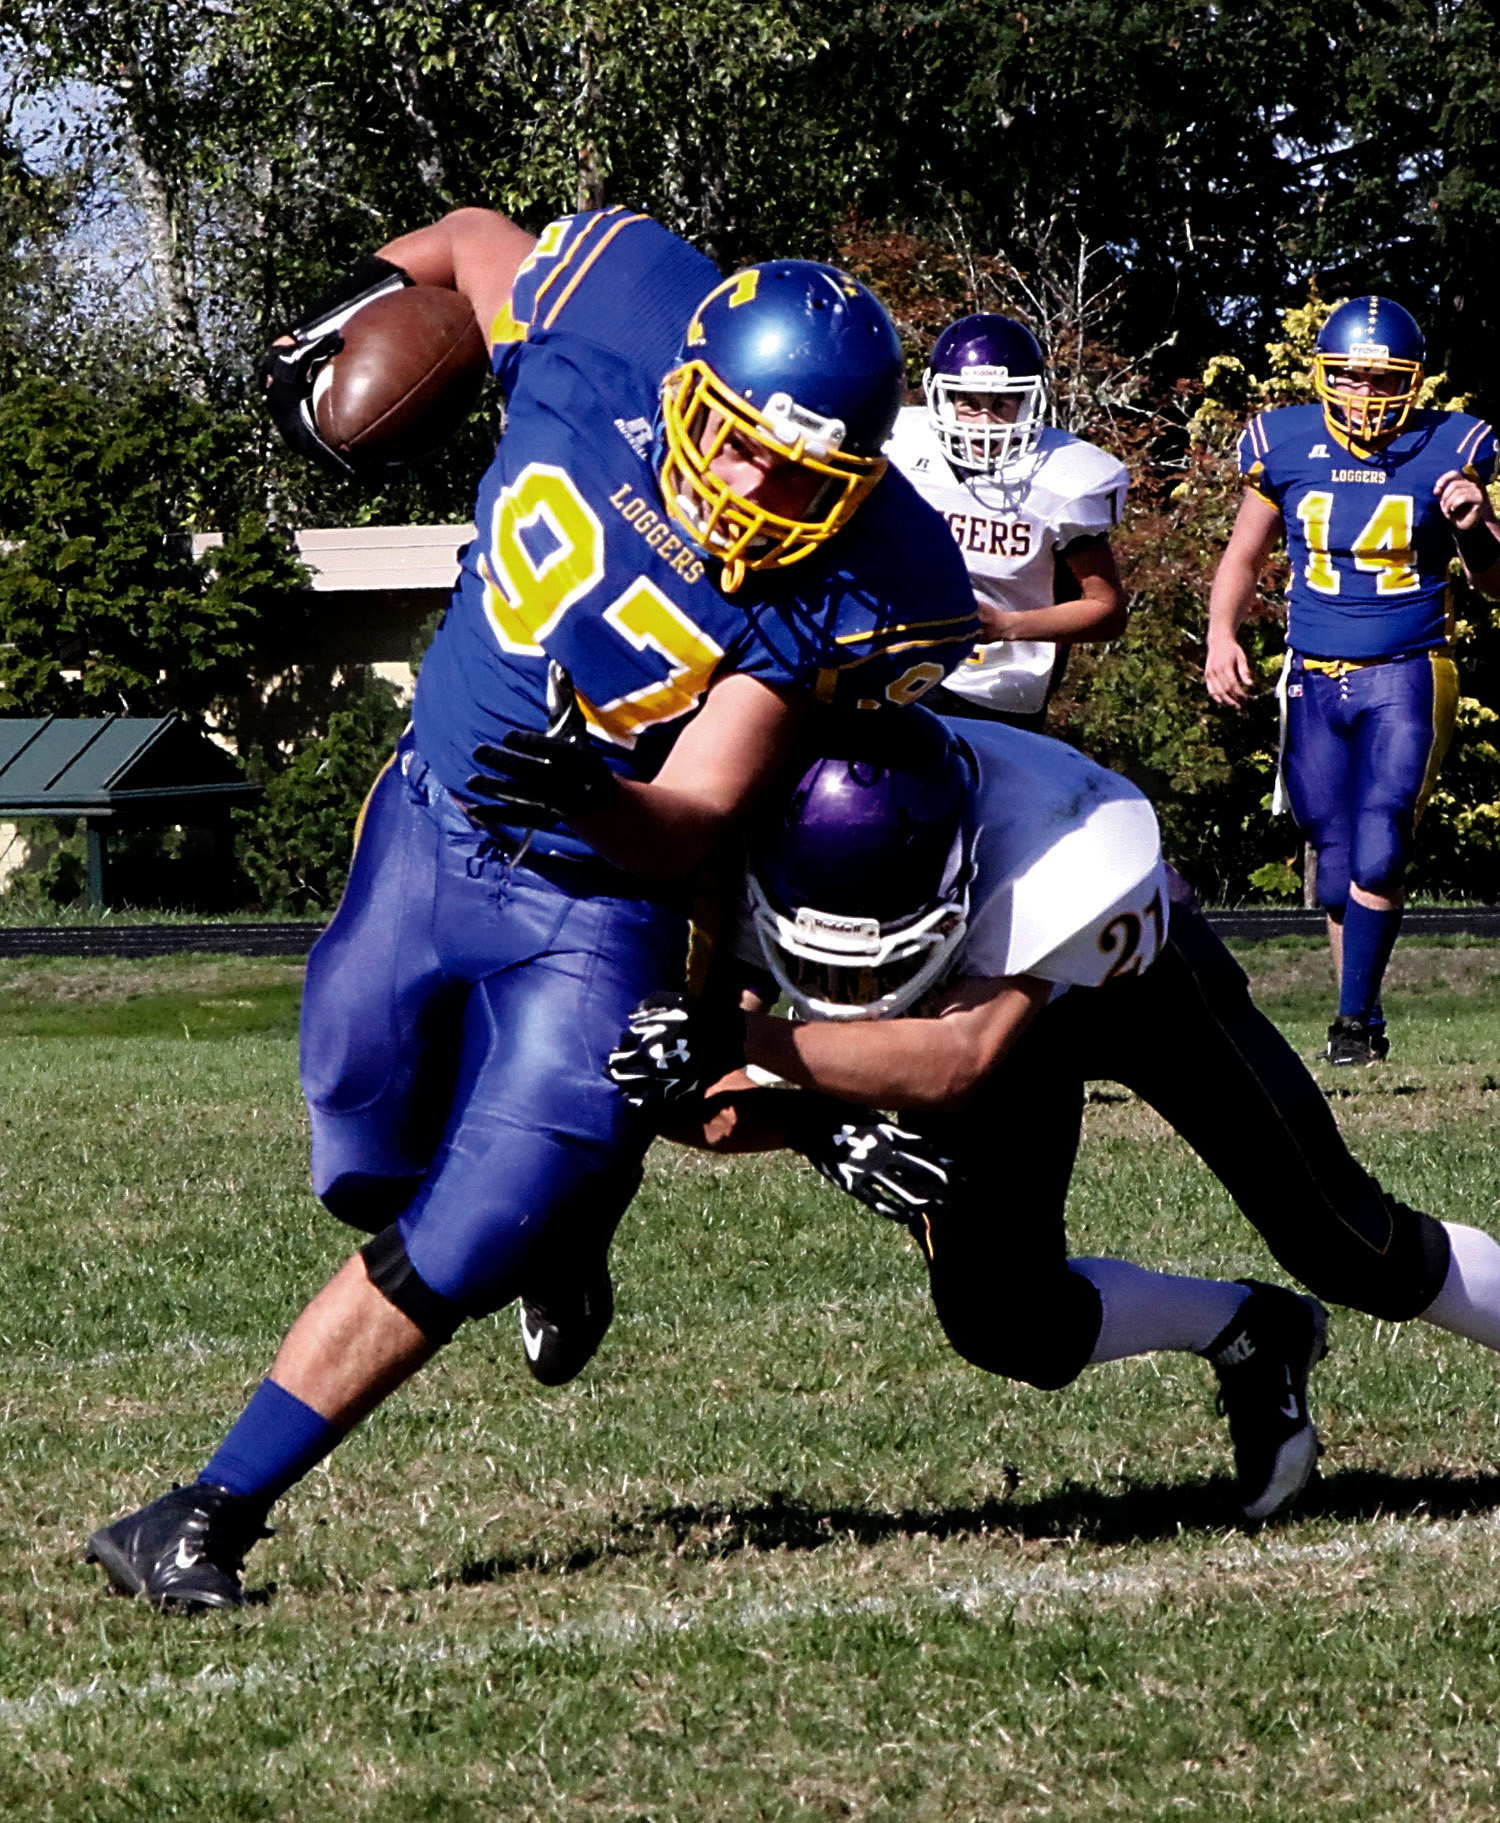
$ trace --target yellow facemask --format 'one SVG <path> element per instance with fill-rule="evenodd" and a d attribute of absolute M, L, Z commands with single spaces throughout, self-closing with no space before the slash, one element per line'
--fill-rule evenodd
<path fill-rule="evenodd" d="M 706 364 L 694 359 L 668 373 L 663 382 L 662 407 L 666 451 L 658 481 L 667 513 L 690 534 L 694 543 L 723 563 L 720 587 L 728 595 L 740 586 L 747 571 L 785 567 L 810 555 L 841 529 L 886 472 L 886 459 L 839 453 L 825 421 L 799 409 L 787 395 L 774 395 L 761 411 L 723 384 Z M 775 514 L 737 494 L 710 469 L 736 431 L 824 481 L 801 519 Z"/>
<path fill-rule="evenodd" d="M 1416 402 L 1425 374 L 1419 362 L 1387 358 L 1377 363 L 1358 361 L 1348 355 L 1316 353 L 1313 360 L 1314 389 L 1324 409 L 1325 419 L 1331 431 L 1346 442 L 1368 446 L 1397 434 L 1404 426 Z M 1392 374 L 1405 377 L 1405 389 L 1399 393 L 1357 394 L 1338 389 L 1340 381 L 1353 374 Z"/>

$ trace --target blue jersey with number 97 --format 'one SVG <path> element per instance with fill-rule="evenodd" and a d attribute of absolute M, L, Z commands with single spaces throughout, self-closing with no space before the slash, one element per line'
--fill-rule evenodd
<path fill-rule="evenodd" d="M 1290 567 L 1287 644 L 1306 656 L 1340 659 L 1384 658 L 1444 645 L 1452 632 L 1448 577 L 1455 545 L 1432 488 L 1443 473 L 1457 470 L 1484 485 L 1496 468 L 1496 438 L 1490 426 L 1466 413 L 1414 410 L 1402 432 L 1377 451 L 1358 455 L 1329 431 L 1321 405 L 1276 409 L 1252 420 L 1239 440 L 1239 463 L 1249 485 L 1283 516 Z"/>
<path fill-rule="evenodd" d="M 499 743 L 512 728 L 544 728 L 547 660 L 566 666 L 590 726 L 617 771 L 649 781 L 714 678 L 736 672 L 852 707 L 912 703 L 963 659 L 977 634 L 972 591 L 947 527 L 892 468 L 843 531 L 813 556 L 778 571 L 750 572 L 732 597 L 718 589 L 718 565 L 693 547 L 665 515 L 655 477 L 651 440 L 662 378 L 675 362 L 687 322 L 720 277 L 710 262 L 648 217 L 613 209 L 565 218 L 544 230 L 490 334 L 495 370 L 507 398 L 506 430 L 477 496 L 476 526 L 448 612 L 421 669 L 414 709 L 415 738 L 448 789 L 462 793 L 478 743 Z M 572 838 L 553 834 L 544 845 L 572 848 Z"/>

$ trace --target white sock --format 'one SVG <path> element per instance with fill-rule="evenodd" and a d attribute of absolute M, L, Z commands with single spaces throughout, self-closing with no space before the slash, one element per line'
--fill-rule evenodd
<path fill-rule="evenodd" d="M 1483 1231 L 1465 1225 L 1443 1223 L 1452 1248 L 1450 1265 L 1443 1286 L 1434 1301 L 1420 1314 L 1422 1320 L 1500 1352 L 1500 1243 Z"/>
<path fill-rule="evenodd" d="M 1245 1285 L 1157 1273 L 1123 1260 L 1104 1258 L 1070 1259 L 1069 1268 L 1091 1282 L 1100 1294 L 1103 1310 L 1101 1329 L 1089 1363 L 1097 1364 L 1134 1355 L 1160 1351 L 1203 1353 L 1227 1326 L 1250 1292 Z"/>

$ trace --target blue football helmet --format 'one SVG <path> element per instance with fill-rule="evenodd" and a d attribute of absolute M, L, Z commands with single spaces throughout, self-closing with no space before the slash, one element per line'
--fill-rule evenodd
<path fill-rule="evenodd" d="M 1370 295 L 1344 302 L 1331 313 L 1316 339 L 1313 366 L 1314 385 L 1330 429 L 1352 443 L 1368 445 L 1396 434 L 1404 426 L 1416 402 L 1424 379 L 1425 341 L 1418 324 L 1404 308 L 1388 299 Z M 1349 391 L 1350 381 L 1370 385 L 1369 392 Z"/>
<path fill-rule="evenodd" d="M 865 287 L 839 269 L 809 261 L 783 260 L 749 267 L 719 284 L 693 313 L 677 363 L 663 380 L 659 478 L 665 508 L 703 550 L 722 561 L 721 588 L 729 594 L 739 586 L 747 569 L 777 569 L 809 556 L 846 524 L 886 471 L 881 451 L 903 398 L 904 364 L 899 339 L 883 307 Z M 738 434 L 814 474 L 821 484 L 801 517 L 776 514 L 734 492 L 711 468 L 728 440 Z"/>
<path fill-rule="evenodd" d="M 821 754 L 802 774 L 787 800 L 768 817 L 753 845 L 747 883 L 750 915 L 765 965 L 802 1018 L 830 1020 L 896 1017 L 949 972 L 967 930 L 973 837 L 972 790 L 976 771 L 970 750 L 938 717 L 918 706 L 852 718 L 820 742 Z"/>
<path fill-rule="evenodd" d="M 999 313 L 982 313 L 963 318 L 941 331 L 923 377 L 929 423 L 950 462 L 959 469 L 989 474 L 1034 449 L 1044 423 L 1047 402 L 1042 347 L 1021 322 Z M 997 417 L 959 419 L 959 402 L 989 414 L 1005 412 L 1015 399 L 1014 415 L 1001 421 Z"/>

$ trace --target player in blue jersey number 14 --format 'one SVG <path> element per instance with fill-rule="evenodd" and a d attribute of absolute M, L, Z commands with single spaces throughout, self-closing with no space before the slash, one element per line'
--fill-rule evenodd
<path fill-rule="evenodd" d="M 1279 535 L 1286 534 L 1289 563 L 1287 654 L 1282 673 L 1283 737 L 1278 793 L 1317 853 L 1317 886 L 1339 975 L 1339 1010 L 1328 1034 L 1327 1059 L 1335 1065 L 1370 1064 L 1388 1053 L 1379 989 L 1403 915 L 1404 881 L 1417 826 L 1452 734 L 1458 697 L 1449 570 L 1455 553 L 1477 589 L 1500 597 L 1500 532 L 1484 489 L 1495 469 L 1496 441 L 1491 426 L 1465 413 L 1420 408 L 1426 346 L 1415 320 L 1391 300 L 1364 296 L 1337 307 L 1317 337 L 1313 376 L 1320 404 L 1277 409 L 1252 420 L 1240 440 L 1239 459 L 1248 488 L 1211 590 L 1205 681 L 1216 703 L 1238 709 L 1248 700 L 1254 681 L 1236 632 L 1253 606 L 1257 578 Z"/>
<path fill-rule="evenodd" d="M 962 659 L 977 633 L 971 589 L 948 529 L 880 455 L 904 390 L 900 342 L 878 301 L 842 271 L 804 261 L 769 261 L 728 277 L 650 218 L 617 208 L 564 217 L 534 239 L 497 214 L 467 209 L 390 244 L 304 318 L 267 358 L 272 412 L 296 448 L 323 459 L 311 401 L 349 311 L 410 282 L 455 288 L 473 307 L 507 403 L 506 429 L 477 493 L 474 542 L 419 677 L 411 727 L 365 805 L 344 900 L 309 959 L 300 1067 L 312 1132 L 312 1186 L 332 1213 L 372 1236 L 297 1317 L 264 1381 L 198 1478 L 94 1534 L 89 1545 L 117 1589 L 165 1607 L 239 1606 L 241 1564 L 271 1504 L 470 1320 L 519 1301 L 531 1371 L 550 1383 L 573 1376 L 597 1347 L 613 1310 L 607 1249 L 637 1185 L 651 1130 L 604 1075 L 604 1059 L 641 996 L 685 984 L 691 952 L 686 876 L 768 782 L 814 702 L 902 711 Z"/>

